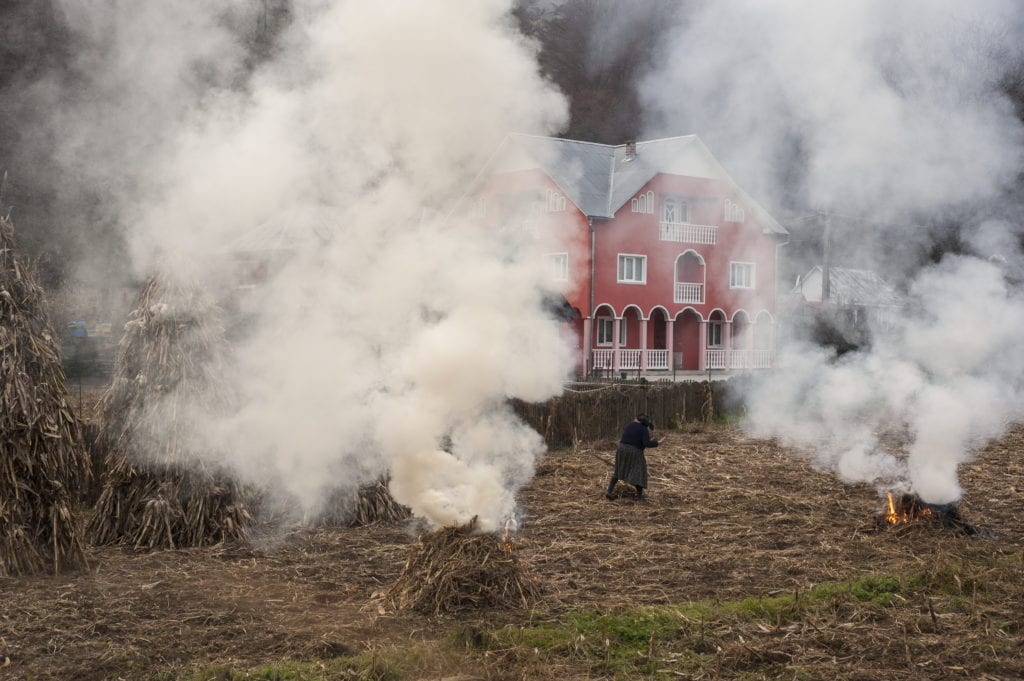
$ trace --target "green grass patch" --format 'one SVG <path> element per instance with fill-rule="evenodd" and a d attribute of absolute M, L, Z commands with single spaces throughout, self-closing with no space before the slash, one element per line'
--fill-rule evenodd
<path fill-rule="evenodd" d="M 524 626 L 509 626 L 493 631 L 488 646 L 501 649 L 518 648 L 544 655 L 587 661 L 596 672 L 626 679 L 642 674 L 652 678 L 667 678 L 677 672 L 693 672 L 711 664 L 724 638 L 718 631 L 735 622 L 763 622 L 767 625 L 781 626 L 813 614 L 831 613 L 842 607 L 881 609 L 893 606 L 907 588 L 905 582 L 892 575 L 865 576 L 849 582 L 823 584 L 807 591 L 729 601 L 701 601 L 684 605 L 635 608 L 615 613 L 580 611 L 569 613 L 557 620 Z M 672 650 L 668 671 L 659 668 L 667 665 L 658 651 L 667 646 Z"/>

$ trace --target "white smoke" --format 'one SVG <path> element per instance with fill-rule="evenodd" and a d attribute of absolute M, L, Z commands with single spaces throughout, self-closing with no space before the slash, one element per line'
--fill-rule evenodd
<path fill-rule="evenodd" d="M 157 33 L 132 36 L 129 46 L 145 47 L 146 60 L 124 60 L 120 32 L 114 35 L 115 94 L 138 119 L 114 118 L 134 133 L 158 123 L 162 142 L 138 168 L 143 176 L 119 198 L 131 229 L 131 251 L 141 273 L 160 268 L 216 286 L 233 286 L 230 265 L 241 252 L 269 265 L 269 272 L 242 300 L 246 329 L 235 329 L 237 372 L 231 379 L 240 404 L 233 416 L 205 424 L 204 433 L 238 475 L 277 492 L 307 514 L 319 510 L 330 493 L 355 489 L 390 473 L 394 497 L 432 524 L 466 523 L 477 515 L 481 530 L 496 530 L 514 510 L 514 492 L 529 479 L 544 442 L 511 413 L 507 399 L 543 400 L 557 393 L 572 363 L 558 325 L 543 313 L 544 274 L 540 248 L 527 240 L 497 241 L 485 225 L 455 209 L 504 136 L 512 130 L 548 134 L 566 122 L 565 99 L 538 74 L 534 46 L 512 27 L 509 0 L 424 3 L 409 1 L 297 0 L 273 58 L 247 71 L 230 41 L 241 18 L 224 10 L 234 3 L 192 3 L 190 21 L 137 9 L 83 6 L 83 21 L 162 27 Z M 178 59 L 183 55 L 244 76 L 242 83 L 181 86 L 189 72 Z M 141 105 L 157 87 L 173 96 L 174 121 Z M 192 44 L 198 24 L 201 51 Z"/>
<path fill-rule="evenodd" d="M 1018 4 L 1010 1 L 825 3 L 806 0 L 710 2 L 686 18 L 686 23 L 662 36 L 663 63 L 642 85 L 655 134 L 677 133 L 680 122 L 703 137 L 744 188 L 771 204 L 797 211 L 821 210 L 856 216 L 866 224 L 889 221 L 916 224 L 955 219 L 963 224 L 961 238 L 974 254 L 946 257 L 918 272 L 910 261 L 885 273 L 908 279 L 908 301 L 894 329 L 877 330 L 871 347 L 836 358 L 830 350 L 795 342 L 780 349 L 779 369 L 755 385 L 747 401 L 749 429 L 803 449 L 847 480 L 909 487 L 930 502 L 953 502 L 961 496 L 956 469 L 985 443 L 1024 417 L 1024 365 L 1013 348 L 1024 329 L 1024 302 L 1020 294 L 1019 226 L 988 219 L 1020 210 L 1003 204 L 1024 160 L 1024 129 L 1000 86 L 1008 68 L 1020 63 L 1022 24 Z M 858 254 L 836 253 L 833 264 L 868 261 L 891 264 L 900 242 L 870 242 L 866 236 Z M 926 228 L 906 227 L 893 238 L 927 242 Z"/>

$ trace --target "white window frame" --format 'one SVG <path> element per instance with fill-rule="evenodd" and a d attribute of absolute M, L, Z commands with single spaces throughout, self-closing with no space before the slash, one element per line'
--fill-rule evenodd
<path fill-rule="evenodd" d="M 716 319 L 708 321 L 707 332 L 707 348 L 719 348 L 724 347 L 724 322 Z"/>
<path fill-rule="evenodd" d="M 654 195 L 653 191 L 647 191 L 649 192 L 642 193 L 633 198 L 631 202 L 631 212 L 636 213 L 649 214 L 653 214 L 654 210 Z"/>
<path fill-rule="evenodd" d="M 745 209 L 739 204 L 727 198 L 724 205 L 724 220 L 727 222 L 743 222 L 745 219 Z"/>
<path fill-rule="evenodd" d="M 754 262 L 734 261 L 730 261 L 729 266 L 729 289 L 756 289 L 756 265 Z M 743 282 L 742 277 L 738 277 L 737 274 L 744 271 L 749 272 L 749 282 Z"/>
<path fill-rule="evenodd" d="M 559 253 L 551 253 L 545 254 L 545 262 L 550 280 L 562 282 L 568 281 L 568 252 L 561 252 Z"/>
<path fill-rule="evenodd" d="M 646 266 L 647 256 L 639 254 L 619 253 L 617 257 L 617 283 L 627 284 L 642 285 L 646 284 L 647 267 Z M 638 259 L 641 267 L 641 277 L 638 279 L 634 277 L 628 279 L 624 277 L 625 265 L 628 259 L 635 262 L 634 259 Z M 634 263 L 633 268 L 635 276 L 636 265 Z"/>
<path fill-rule="evenodd" d="M 598 316 L 595 320 L 595 331 L 596 345 L 599 347 L 610 347 L 614 346 L 613 339 L 615 318 L 610 316 Z M 622 319 L 619 326 L 619 347 L 625 347 L 627 338 L 627 326 Z M 601 340 L 603 336 L 605 340 Z M 606 329 L 603 333 L 603 328 Z"/>
<path fill-rule="evenodd" d="M 690 205 L 688 200 L 684 197 L 672 195 L 663 195 L 661 203 L 661 221 L 671 224 L 686 224 L 690 223 Z M 679 213 L 675 220 L 667 220 L 667 209 L 669 204 L 674 205 L 674 212 Z"/>

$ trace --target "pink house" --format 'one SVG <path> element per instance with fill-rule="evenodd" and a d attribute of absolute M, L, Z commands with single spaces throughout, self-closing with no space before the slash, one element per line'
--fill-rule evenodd
<path fill-rule="evenodd" d="M 484 223 L 512 240 L 526 236 L 542 240 L 550 278 L 579 315 L 571 323 L 577 335 L 580 371 L 641 372 L 651 377 L 678 371 L 705 371 L 709 369 L 761 369 L 771 367 L 774 358 L 777 251 L 789 233 L 746 193 L 736 185 L 699 138 L 692 135 L 615 146 L 519 134 L 507 137 L 484 173 L 485 182 L 474 207 Z"/>

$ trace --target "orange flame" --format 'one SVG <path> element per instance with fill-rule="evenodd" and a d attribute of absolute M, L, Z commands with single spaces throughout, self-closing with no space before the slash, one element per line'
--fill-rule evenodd
<path fill-rule="evenodd" d="M 509 519 L 505 524 L 501 539 L 501 545 L 502 549 L 507 556 L 512 557 L 514 546 L 511 540 L 511 535 L 512 519 Z"/>
<path fill-rule="evenodd" d="M 922 506 L 915 502 L 907 503 L 901 502 L 898 509 L 893 495 L 890 491 L 887 495 L 887 503 L 885 517 L 887 523 L 891 525 L 904 524 L 909 524 L 917 522 L 923 518 L 931 516 L 933 512 L 928 508 Z"/>

